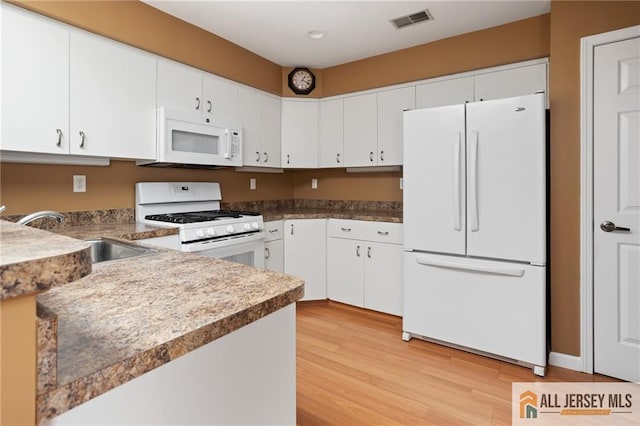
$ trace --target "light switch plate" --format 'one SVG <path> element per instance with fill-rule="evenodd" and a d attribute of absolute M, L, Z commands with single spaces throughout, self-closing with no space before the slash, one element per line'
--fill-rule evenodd
<path fill-rule="evenodd" d="M 399 180 L 399 184 L 401 191 L 403 188 L 403 178 L 400 178 Z"/>
<path fill-rule="evenodd" d="M 311 185 L 312 189 L 317 189 L 318 185 L 318 181 L 317 178 L 312 178 L 312 182 Z"/>
<path fill-rule="evenodd" d="M 256 179 L 254 178 L 250 178 L 250 190 L 255 190 L 256 188 Z"/>
<path fill-rule="evenodd" d="M 73 192 L 86 192 L 86 176 L 84 175 L 73 175 Z"/>

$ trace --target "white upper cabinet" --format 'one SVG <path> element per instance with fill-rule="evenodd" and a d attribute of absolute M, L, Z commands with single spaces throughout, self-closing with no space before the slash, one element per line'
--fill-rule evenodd
<path fill-rule="evenodd" d="M 192 112 L 200 112 L 203 106 L 202 93 L 202 72 L 194 68 L 175 62 L 163 59 L 158 59 L 157 64 L 157 106 L 178 110 Z"/>
<path fill-rule="evenodd" d="M 319 104 L 319 167 L 323 168 L 344 167 L 344 160 L 343 143 L 344 139 L 343 126 L 343 99 L 332 99 L 330 100 L 321 100 Z"/>
<path fill-rule="evenodd" d="M 203 73 L 203 98 L 204 102 L 203 109 L 203 113 L 222 123 L 229 123 L 230 126 L 239 126 L 238 105 L 238 85 L 228 80 L 208 73 Z"/>
<path fill-rule="evenodd" d="M 413 86 L 383 91 L 377 93 L 377 120 L 378 128 L 377 165 L 381 166 L 392 165 L 402 165 L 403 161 L 403 130 L 402 111 L 415 108 L 415 89 Z"/>
<path fill-rule="evenodd" d="M 462 104 L 474 101 L 474 77 L 462 77 L 423 84 L 416 86 L 416 107 L 417 109 L 458 104 Z"/>
<path fill-rule="evenodd" d="M 378 142 L 377 127 L 377 99 L 376 92 L 344 98 L 344 167 L 375 166 L 377 163 L 377 146 Z"/>
<path fill-rule="evenodd" d="M 476 101 L 488 100 L 533 94 L 537 92 L 547 92 L 547 64 L 533 65 L 480 74 L 474 77 L 474 97 Z"/>
<path fill-rule="evenodd" d="M 228 123 L 232 126 L 239 126 L 239 88 L 237 84 L 223 78 L 202 71 L 180 63 L 165 59 L 158 59 L 157 106 L 204 114 L 223 123 Z"/>
<path fill-rule="evenodd" d="M 264 167 L 281 167 L 281 127 L 282 105 L 281 98 L 263 93 L 261 93 L 261 131 L 262 139 L 261 143 L 262 163 Z"/>
<path fill-rule="evenodd" d="M 70 153 L 75 154 L 119 158 L 154 159 L 155 153 L 156 58 L 149 54 L 94 35 L 71 31 L 70 36 Z"/>
<path fill-rule="evenodd" d="M 282 167 L 287 168 L 318 168 L 318 101 L 309 99 L 283 99 L 282 104 Z"/>
<path fill-rule="evenodd" d="M 547 63 L 538 63 L 493 71 L 488 70 L 463 77 L 454 78 L 421 84 L 416 86 L 416 108 L 422 108 L 461 104 L 468 102 L 488 100 L 526 95 L 542 91 L 547 91 Z M 545 95 L 547 100 L 548 107 L 548 95 Z"/>
<path fill-rule="evenodd" d="M 280 98 L 245 86 L 239 86 L 238 105 L 240 120 L 243 130 L 243 166 L 272 167 L 280 167 L 280 160 L 281 104 Z"/>
<path fill-rule="evenodd" d="M 40 17 L 6 5 L 0 4 L 2 29 L 1 62 L 2 66 L 1 73 L 0 91 L 2 105 L 0 149 L 29 152 L 69 154 L 69 34 L 68 30 Z"/>

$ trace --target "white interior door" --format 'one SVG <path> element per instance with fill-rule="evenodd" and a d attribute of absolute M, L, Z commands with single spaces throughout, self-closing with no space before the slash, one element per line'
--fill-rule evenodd
<path fill-rule="evenodd" d="M 628 40 L 597 46 L 594 50 L 594 115 L 593 120 L 594 170 L 594 371 L 629 381 L 640 382 L 640 37 Z"/>

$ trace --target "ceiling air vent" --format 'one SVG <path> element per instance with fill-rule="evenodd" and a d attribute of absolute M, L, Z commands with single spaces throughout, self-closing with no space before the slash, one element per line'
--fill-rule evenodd
<path fill-rule="evenodd" d="M 391 20 L 391 23 L 398 29 L 406 27 L 417 23 L 426 21 L 433 20 L 433 17 L 429 11 L 426 8 L 424 11 L 420 11 L 412 14 L 396 18 Z"/>

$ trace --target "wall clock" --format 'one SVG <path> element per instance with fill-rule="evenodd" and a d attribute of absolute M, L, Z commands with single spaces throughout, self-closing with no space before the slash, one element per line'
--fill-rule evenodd
<path fill-rule="evenodd" d="M 295 67 L 288 75 L 288 87 L 295 93 L 301 95 L 307 95 L 312 92 L 315 88 L 316 83 L 315 80 L 315 76 L 308 68 L 300 67 Z"/>

